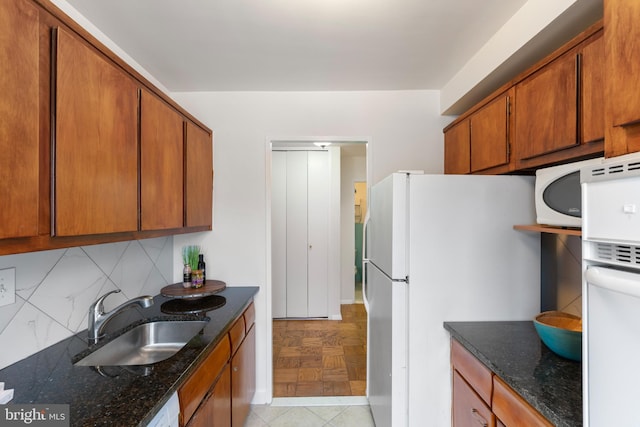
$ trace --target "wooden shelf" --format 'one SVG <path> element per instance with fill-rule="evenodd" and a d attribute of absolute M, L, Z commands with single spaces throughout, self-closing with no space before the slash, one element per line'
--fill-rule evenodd
<path fill-rule="evenodd" d="M 512 227 L 516 230 L 538 232 L 557 234 L 578 236 L 582 236 L 581 229 L 577 228 L 556 227 L 552 226 L 536 224 L 532 224 L 530 225 L 515 225 Z"/>

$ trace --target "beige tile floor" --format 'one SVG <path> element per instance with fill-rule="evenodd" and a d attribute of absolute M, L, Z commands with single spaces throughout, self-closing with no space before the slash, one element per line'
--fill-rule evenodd
<path fill-rule="evenodd" d="M 375 427 L 369 406 L 365 405 L 310 406 L 284 406 L 262 405 L 253 405 L 244 427 Z"/>

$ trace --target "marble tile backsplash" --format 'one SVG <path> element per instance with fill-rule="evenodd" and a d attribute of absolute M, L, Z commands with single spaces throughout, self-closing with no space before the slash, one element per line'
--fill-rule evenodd
<path fill-rule="evenodd" d="M 157 295 L 161 288 L 172 282 L 173 268 L 173 237 L 163 237 L 150 239 L 71 248 L 14 255 L 0 256 L 0 269 L 16 267 L 16 302 L 0 309 L 0 369 L 29 356 L 86 328 L 88 308 L 99 296 L 111 290 L 120 289 L 122 293 L 111 295 L 105 302 L 105 309 L 110 310 L 125 301 L 140 295 Z"/>
<path fill-rule="evenodd" d="M 557 265 L 557 298 L 556 302 L 558 310 L 567 312 L 575 315 L 582 316 L 582 242 L 580 237 L 567 235 L 557 235 L 555 253 Z"/>

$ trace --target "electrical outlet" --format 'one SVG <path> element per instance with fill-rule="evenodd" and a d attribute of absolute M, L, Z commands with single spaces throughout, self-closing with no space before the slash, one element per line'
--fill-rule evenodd
<path fill-rule="evenodd" d="M 15 303 L 15 267 L 9 268 L 0 270 L 0 306 L 9 305 Z"/>

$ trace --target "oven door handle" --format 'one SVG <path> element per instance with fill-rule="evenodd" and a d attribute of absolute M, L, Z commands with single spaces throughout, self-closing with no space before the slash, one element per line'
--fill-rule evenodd
<path fill-rule="evenodd" d="M 598 267 L 588 267 L 585 273 L 585 279 L 587 283 L 604 289 L 620 293 L 634 297 L 640 298 L 640 274 L 627 272 L 608 268 Z"/>

